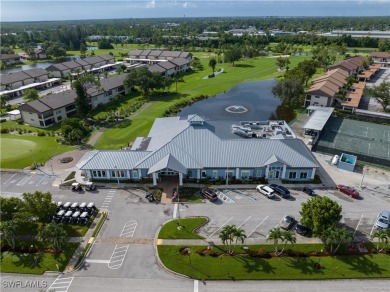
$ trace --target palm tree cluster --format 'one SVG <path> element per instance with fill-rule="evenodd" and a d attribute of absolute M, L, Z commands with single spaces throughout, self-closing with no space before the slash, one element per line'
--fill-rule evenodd
<path fill-rule="evenodd" d="M 270 232 L 267 237 L 267 241 L 273 241 L 275 250 L 275 255 L 277 256 L 281 255 L 284 251 L 288 243 L 295 244 L 296 242 L 296 238 L 295 233 L 294 233 L 290 230 L 283 230 L 280 228 L 273 228 Z M 279 253 L 278 248 L 279 242 L 285 243 L 281 251 Z"/>
<path fill-rule="evenodd" d="M 390 230 L 388 229 L 377 229 L 373 234 L 372 232 L 371 238 L 373 241 L 376 237 L 377 239 L 377 248 L 378 252 L 379 252 L 383 251 L 386 247 L 389 241 L 390 234 Z M 382 243 L 382 247 L 381 249 L 379 248 L 380 244 L 381 243 Z"/>
<path fill-rule="evenodd" d="M 245 230 L 239 228 L 234 225 L 226 225 L 222 230 L 219 235 L 219 237 L 222 241 L 224 245 L 226 245 L 228 250 L 228 254 L 233 254 L 238 241 L 241 241 L 243 244 L 246 237 Z"/>
<path fill-rule="evenodd" d="M 351 231 L 346 229 L 347 228 L 339 228 L 336 226 L 332 226 L 326 229 L 325 229 L 321 237 L 323 242 L 325 243 L 325 245 L 329 247 L 329 252 L 332 254 L 337 252 L 342 243 L 349 243 L 352 241 L 353 237 Z M 336 247 L 334 246 L 337 245 Z"/>

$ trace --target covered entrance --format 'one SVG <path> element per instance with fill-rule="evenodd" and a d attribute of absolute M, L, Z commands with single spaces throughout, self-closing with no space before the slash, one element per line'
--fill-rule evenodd
<path fill-rule="evenodd" d="M 162 182 L 165 178 L 169 178 L 170 183 L 174 183 L 174 178 L 179 177 L 176 180 L 176 184 L 178 183 L 181 187 L 183 184 L 183 174 L 187 174 L 187 170 L 173 155 L 169 154 L 160 160 L 156 162 L 153 166 L 149 168 L 148 174 L 152 174 L 153 178 L 153 185 L 157 185 L 158 181 Z"/>
<path fill-rule="evenodd" d="M 269 179 L 279 179 L 281 174 L 281 171 L 277 169 L 273 169 L 275 170 L 270 170 L 269 173 Z"/>

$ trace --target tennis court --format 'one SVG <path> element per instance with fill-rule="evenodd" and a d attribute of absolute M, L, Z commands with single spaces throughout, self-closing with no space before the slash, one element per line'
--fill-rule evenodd
<path fill-rule="evenodd" d="M 326 124 L 315 147 L 315 151 L 339 155 L 343 152 L 357 156 L 359 160 L 381 165 L 390 166 L 390 128 L 389 126 L 370 123 L 347 119 L 331 117 Z"/>

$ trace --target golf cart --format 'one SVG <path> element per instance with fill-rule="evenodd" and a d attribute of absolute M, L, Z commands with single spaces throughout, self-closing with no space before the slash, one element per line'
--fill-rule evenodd
<path fill-rule="evenodd" d="M 75 191 L 79 192 L 83 190 L 82 186 L 78 183 L 76 182 L 74 183 L 72 183 L 71 190 L 74 191 Z"/>
<path fill-rule="evenodd" d="M 152 192 L 147 192 L 145 198 L 149 200 L 149 202 L 153 202 L 156 201 L 155 197 L 154 197 Z"/>
<path fill-rule="evenodd" d="M 93 184 L 93 182 L 86 182 L 86 190 L 89 191 L 95 191 L 96 189 L 96 185 Z"/>

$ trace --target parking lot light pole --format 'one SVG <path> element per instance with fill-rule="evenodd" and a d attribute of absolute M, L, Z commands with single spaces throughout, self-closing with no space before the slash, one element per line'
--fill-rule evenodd
<path fill-rule="evenodd" d="M 367 171 L 368 173 L 369 169 L 370 168 L 364 168 L 363 166 L 363 172 L 362 179 L 360 183 L 360 187 L 362 187 L 364 178 Z"/>

